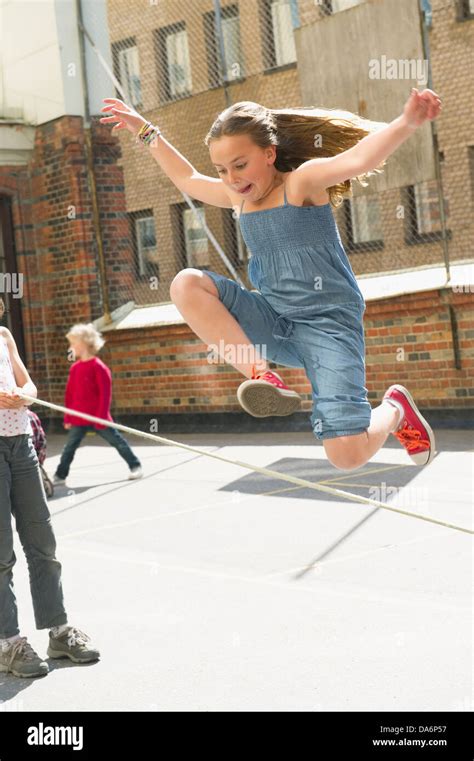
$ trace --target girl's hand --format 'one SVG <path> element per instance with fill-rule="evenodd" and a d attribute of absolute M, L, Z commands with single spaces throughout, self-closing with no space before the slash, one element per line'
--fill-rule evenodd
<path fill-rule="evenodd" d="M 438 117 L 442 108 L 441 104 L 441 100 L 436 93 L 429 89 L 425 89 L 421 93 L 415 88 L 413 88 L 404 108 L 403 115 L 408 127 L 415 130 L 427 120 L 432 120 Z"/>
<path fill-rule="evenodd" d="M 73 424 L 65 423 L 64 424 L 64 428 L 67 430 L 71 429 L 72 425 Z"/>
<path fill-rule="evenodd" d="M 126 129 L 136 136 L 142 126 L 148 122 L 132 108 L 128 106 L 120 100 L 112 98 L 104 98 L 103 101 L 108 104 L 102 108 L 101 111 L 109 111 L 114 115 L 101 117 L 100 122 L 104 123 L 117 122 L 112 129 L 111 132 Z"/>
<path fill-rule="evenodd" d="M 25 406 L 25 401 L 18 394 L 14 392 L 10 392 L 0 391 L 0 409 L 18 409 Z"/>

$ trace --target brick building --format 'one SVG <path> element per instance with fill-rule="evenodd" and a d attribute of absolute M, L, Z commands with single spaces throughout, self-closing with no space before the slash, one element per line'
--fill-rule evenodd
<path fill-rule="evenodd" d="M 118 419 L 147 427 L 151 418 L 158 418 L 162 431 L 230 427 L 235 430 L 308 428 L 311 401 L 309 385 L 302 371 L 282 368 L 286 381 L 304 395 L 304 411 L 289 418 L 257 421 L 242 413 L 234 394 L 241 377 L 230 365 L 209 363 L 207 347 L 194 336 L 169 300 L 169 285 L 176 272 L 187 266 L 205 267 L 226 273 L 222 250 L 245 285 L 248 254 L 231 210 L 195 204 L 196 213 L 143 147 L 135 144 L 130 133 L 111 134 L 110 127 L 98 123 L 103 97 L 122 97 L 155 124 L 200 172 L 216 176 L 203 140 L 214 118 L 230 102 L 252 99 L 274 108 L 309 105 L 301 95 L 313 72 L 300 66 L 302 36 L 327 25 L 327 40 L 337 39 L 336 23 L 347 30 L 365 5 L 367 13 L 385 10 L 387 29 L 392 26 L 393 0 L 245 0 L 222 4 L 222 18 L 216 19 L 212 0 L 196 0 L 186 6 L 164 0 L 140 2 L 134 14 L 124 0 L 83 4 L 81 21 L 88 34 L 80 35 L 75 3 L 49 4 L 49 12 L 34 20 L 52 40 L 47 59 L 28 34 L 19 47 L 15 29 L 23 22 L 16 3 L 0 3 L 4 23 L 18 43 L 3 46 L 0 134 L 0 272 L 8 313 L 6 318 L 42 398 L 61 404 L 69 365 L 64 334 L 73 322 L 96 320 L 107 341 L 101 355 L 114 375 L 113 413 Z M 391 381 L 405 383 L 434 422 L 471 425 L 474 402 L 473 248 L 474 236 L 474 101 L 466 95 L 472 91 L 474 64 L 474 3 L 435 0 L 424 5 L 431 11 L 428 36 L 434 88 L 443 98 L 443 113 L 436 123 L 446 218 L 444 237 L 436 181 L 429 179 L 356 195 L 334 211 L 342 239 L 367 301 L 365 321 L 369 399 L 375 404 Z M 391 118 L 381 108 L 374 114 L 360 96 L 353 110 L 374 120 Z M 350 96 L 341 80 L 340 90 L 326 107 L 344 107 Z M 7 276 L 22 274 L 23 292 L 18 299 Z M 394 55 L 391 38 L 387 35 L 386 50 Z M 450 263 L 451 281 L 446 280 L 446 257 Z M 219 44 L 221 40 L 225 57 L 225 78 Z M 206 225 L 215 238 L 216 246 L 205 234 Z M 370 58 L 370 29 L 366 41 Z"/>

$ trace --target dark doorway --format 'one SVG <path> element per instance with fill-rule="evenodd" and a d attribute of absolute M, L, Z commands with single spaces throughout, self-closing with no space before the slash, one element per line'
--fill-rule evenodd
<path fill-rule="evenodd" d="M 25 349 L 21 304 L 21 292 L 18 287 L 24 274 L 18 272 L 13 231 L 13 221 L 11 203 L 11 197 L 4 195 L 0 195 L 0 297 L 5 302 L 6 312 L 0 323 L 11 331 L 17 345 L 19 353 L 24 363 L 27 364 Z"/>

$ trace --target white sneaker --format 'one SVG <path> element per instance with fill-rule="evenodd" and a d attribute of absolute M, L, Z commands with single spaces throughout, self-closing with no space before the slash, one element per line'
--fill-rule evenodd
<path fill-rule="evenodd" d="M 128 477 L 129 480 L 139 479 L 143 476 L 143 472 L 141 466 L 138 466 L 130 471 L 130 473 Z"/>
<path fill-rule="evenodd" d="M 61 478 L 55 474 L 54 473 L 53 480 L 53 485 L 63 485 L 66 483 L 66 479 Z"/>

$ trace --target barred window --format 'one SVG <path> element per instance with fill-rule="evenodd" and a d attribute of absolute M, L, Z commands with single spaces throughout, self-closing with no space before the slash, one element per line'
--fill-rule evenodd
<path fill-rule="evenodd" d="M 222 19 L 222 30 L 225 54 L 226 66 L 226 76 L 227 80 L 237 79 L 242 76 L 242 66 L 240 40 L 240 34 L 239 17 L 237 15 Z"/>
<path fill-rule="evenodd" d="M 413 186 L 414 199 L 416 219 L 416 230 L 420 234 L 439 232 L 441 228 L 439 200 L 436 181 L 426 181 Z M 445 201 L 446 206 L 445 213 L 447 210 L 447 201 Z"/>
<path fill-rule="evenodd" d="M 193 210 L 188 208 L 183 211 L 183 225 L 185 244 L 186 261 L 188 267 L 203 268 L 209 267 L 210 261 L 209 241 L 204 227 L 205 217 L 204 209 L 197 207 L 198 212 L 201 222 L 196 219 L 196 215 Z"/>
<path fill-rule="evenodd" d="M 140 76 L 138 48 L 133 37 L 116 43 L 112 47 L 113 52 L 114 72 L 125 92 L 124 98 L 121 93 L 117 92 L 117 97 L 126 101 L 135 107 L 142 105 L 142 97 Z"/>
<path fill-rule="evenodd" d="M 428 243 L 440 239 L 443 233 L 437 184 L 437 180 L 431 180 L 408 186 L 405 190 L 406 198 L 405 204 L 408 212 L 405 217 L 405 240 L 407 244 Z M 449 219 L 449 204 L 448 199 L 444 198 L 444 208 L 445 220 Z M 446 236 L 451 238 L 451 231 L 446 229 Z"/>
<path fill-rule="evenodd" d="M 222 45 L 225 59 L 226 81 L 231 81 L 244 77 L 244 63 L 241 46 L 239 9 L 235 5 L 221 8 Z M 222 74 L 220 46 L 218 35 L 218 29 L 214 12 L 209 12 L 204 15 L 204 29 L 206 42 L 209 83 L 211 87 L 220 86 L 224 80 Z"/>
<path fill-rule="evenodd" d="M 161 102 L 186 97 L 191 94 L 192 84 L 191 67 L 187 33 L 184 22 L 179 22 L 169 26 L 161 28 L 155 31 L 156 58 L 158 69 L 158 79 L 160 90 L 159 94 Z"/>
<path fill-rule="evenodd" d="M 264 67 L 266 71 L 286 65 L 295 64 L 297 59 L 294 35 L 294 28 L 300 26 L 298 4 L 295 0 L 260 0 L 260 12 L 261 46 L 264 63 Z"/>
<path fill-rule="evenodd" d="M 184 94 L 192 89 L 192 85 L 190 61 L 187 34 L 186 29 L 168 34 L 166 38 L 166 49 L 170 92 L 172 97 L 176 97 Z"/>
<path fill-rule="evenodd" d="M 249 258 L 249 252 L 242 235 L 239 222 L 235 214 L 234 209 L 225 209 L 223 214 L 224 236 L 224 248 L 225 252 L 235 267 L 242 265 L 248 262 Z"/>
<path fill-rule="evenodd" d="M 474 19 L 474 0 L 457 0 L 456 4 L 457 18 L 458 21 L 463 21 L 471 19 Z"/>
<path fill-rule="evenodd" d="M 145 211 L 133 212 L 130 215 L 132 219 L 134 227 L 133 231 L 137 254 L 137 271 L 139 276 L 148 276 L 153 275 L 159 277 L 159 271 L 158 252 L 154 219 L 152 210 L 143 210 Z"/>
<path fill-rule="evenodd" d="M 347 199 L 349 212 L 348 217 L 348 235 L 350 243 L 350 247 L 356 247 L 362 244 L 375 243 L 379 243 L 383 241 L 383 232 L 380 215 L 379 197 L 373 193 L 372 195 L 364 195 L 359 197 Z"/>
<path fill-rule="evenodd" d="M 290 0 L 272 0 L 271 8 L 272 26 L 275 49 L 275 60 L 276 66 L 281 66 L 296 61 L 296 50 L 293 31 L 292 10 Z"/>

